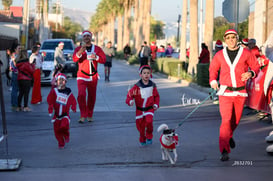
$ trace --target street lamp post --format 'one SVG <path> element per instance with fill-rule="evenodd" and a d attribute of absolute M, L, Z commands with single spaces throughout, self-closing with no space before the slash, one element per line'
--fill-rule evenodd
<path fill-rule="evenodd" d="M 178 18 L 178 22 L 177 20 L 178 24 L 177 35 L 177 47 L 179 47 L 179 39 L 180 25 L 181 16 L 179 13 Z"/>

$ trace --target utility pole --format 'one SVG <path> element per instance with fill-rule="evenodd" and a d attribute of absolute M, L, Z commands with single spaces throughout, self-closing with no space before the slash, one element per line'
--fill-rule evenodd
<path fill-rule="evenodd" d="M 23 30 L 21 42 L 23 46 L 24 44 L 26 50 L 28 47 L 28 38 L 29 22 L 29 0 L 24 0 L 23 18 Z"/>
<path fill-rule="evenodd" d="M 199 21 L 200 19 L 199 26 L 199 43 L 198 47 L 200 47 L 199 49 L 199 53 L 201 53 L 201 46 L 200 48 L 202 41 L 203 43 L 203 0 L 200 0 L 200 14 Z"/>

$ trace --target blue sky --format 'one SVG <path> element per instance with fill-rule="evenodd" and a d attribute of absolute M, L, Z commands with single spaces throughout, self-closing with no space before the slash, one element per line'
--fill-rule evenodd
<path fill-rule="evenodd" d="M 177 15 L 182 13 L 182 4 L 183 0 L 152 0 L 152 15 L 156 17 L 156 19 L 162 20 L 166 22 L 173 21 L 177 21 L 178 17 L 179 16 Z M 60 0 L 61 3 L 67 8 L 72 8 L 79 9 L 90 12 L 94 12 L 95 11 L 97 6 L 101 0 Z M 215 16 L 221 16 L 222 14 L 222 0 L 215 0 Z M 16 6 L 22 6 L 24 1 L 25 0 L 13 0 L 13 5 Z M 31 5 L 29 6 L 34 7 L 36 0 L 30 0 Z M 58 0 L 51 0 L 52 3 L 54 3 Z M 2 2 L 0 6 L 2 9 Z"/>

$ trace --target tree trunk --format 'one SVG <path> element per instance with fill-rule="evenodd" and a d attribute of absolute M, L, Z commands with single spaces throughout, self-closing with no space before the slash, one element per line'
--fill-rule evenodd
<path fill-rule="evenodd" d="M 150 29 L 151 13 L 151 0 L 145 0 L 145 6 L 144 10 L 145 10 L 144 14 L 145 20 L 144 34 L 144 38 L 147 42 L 148 46 L 150 43 Z"/>
<path fill-rule="evenodd" d="M 144 4 L 143 0 L 140 0 L 139 3 L 139 16 L 137 26 L 137 31 L 138 35 L 137 36 L 135 48 L 136 50 L 137 51 L 140 47 L 144 38 L 142 31 L 143 33 L 143 16 Z"/>
<path fill-rule="evenodd" d="M 129 5 L 129 0 L 127 0 L 126 2 L 125 0 L 124 7 L 124 30 L 123 39 L 125 43 L 128 42 L 129 42 L 130 35 L 129 28 L 129 20 L 130 16 Z"/>
<path fill-rule="evenodd" d="M 204 41 L 208 47 L 208 49 L 210 53 L 210 60 L 212 59 L 213 51 L 213 34 L 214 16 L 214 0 L 206 0 L 206 11 L 205 24 Z"/>
<path fill-rule="evenodd" d="M 182 17 L 181 32 L 180 49 L 180 60 L 186 62 L 186 47 L 187 49 L 186 45 L 187 39 L 186 41 L 187 30 L 187 26 L 188 10 L 188 0 L 183 0 L 183 6 Z"/>
<path fill-rule="evenodd" d="M 198 54 L 198 33 L 198 0 L 191 0 L 190 3 L 190 55 L 189 60 L 188 73 L 195 75 L 197 72 Z"/>
<path fill-rule="evenodd" d="M 138 28 L 139 21 L 138 23 L 139 19 L 139 0 L 135 0 L 134 9 L 134 36 L 135 40 L 134 41 L 134 47 L 136 51 L 139 46 L 139 43 L 138 45 L 140 37 L 139 36 L 139 26 Z"/>
<path fill-rule="evenodd" d="M 117 35 L 118 33 L 117 38 L 117 51 L 122 51 L 123 49 L 123 29 L 122 25 L 123 25 L 122 19 L 122 15 L 120 13 L 118 16 L 118 24 Z"/>

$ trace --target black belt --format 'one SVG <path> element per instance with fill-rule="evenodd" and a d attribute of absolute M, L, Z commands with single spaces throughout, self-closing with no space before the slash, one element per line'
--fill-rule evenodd
<path fill-rule="evenodd" d="M 85 72 L 82 70 L 81 71 L 82 73 L 88 76 L 92 76 L 96 74 L 98 72 L 96 71 L 92 72 L 92 74 L 89 74 Z"/>
<path fill-rule="evenodd" d="M 246 89 L 245 88 L 245 86 L 240 86 L 242 87 L 227 87 L 226 90 L 234 91 L 238 91 Z"/>
<path fill-rule="evenodd" d="M 57 119 L 61 119 L 66 116 L 67 116 L 67 113 L 63 113 L 63 114 L 59 116 L 57 114 L 56 117 Z"/>
<path fill-rule="evenodd" d="M 143 107 L 137 107 L 137 110 L 143 111 L 147 111 L 154 108 L 152 107 L 154 106 L 151 106 L 147 107 L 141 108 Z"/>

